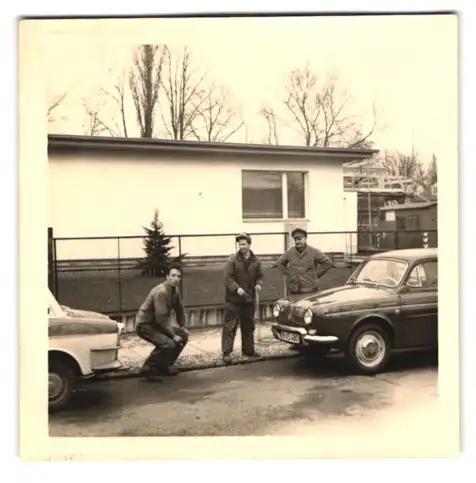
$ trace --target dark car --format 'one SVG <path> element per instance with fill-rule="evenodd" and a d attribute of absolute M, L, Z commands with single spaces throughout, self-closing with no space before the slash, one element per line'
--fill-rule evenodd
<path fill-rule="evenodd" d="M 272 328 L 274 337 L 292 345 L 307 357 L 320 358 L 332 349 L 344 352 L 348 360 L 359 372 L 369 374 L 381 372 L 387 366 L 392 350 L 419 348 L 438 348 L 438 260 L 436 247 L 390 251 L 371 256 L 359 265 L 344 285 L 302 296 L 284 298 L 277 301 L 273 309 L 273 315 L 276 321 Z"/>

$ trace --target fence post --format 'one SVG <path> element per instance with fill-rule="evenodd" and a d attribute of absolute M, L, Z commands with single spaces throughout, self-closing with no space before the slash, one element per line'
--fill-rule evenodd
<path fill-rule="evenodd" d="M 179 258 L 180 258 L 182 254 L 182 249 L 181 236 L 178 236 L 178 240 Z M 183 297 L 183 271 L 181 276 L 179 288 L 180 292 L 182 295 Z"/>
<path fill-rule="evenodd" d="M 395 231 L 395 249 L 399 249 L 399 231 L 397 231 L 399 230 Z"/>
<path fill-rule="evenodd" d="M 120 239 L 121 238 L 117 237 L 117 246 L 118 266 L 118 273 L 119 293 L 119 311 L 122 311 L 122 290 L 121 269 L 121 265 L 120 244 Z"/>
<path fill-rule="evenodd" d="M 56 238 L 53 238 L 53 258 L 54 264 L 53 262 L 54 270 L 54 284 L 55 290 L 54 288 L 55 293 L 54 294 L 56 299 L 60 298 L 59 297 L 58 281 L 57 262 L 57 242 Z"/>
<path fill-rule="evenodd" d="M 48 227 L 48 286 L 50 290 L 50 291 L 54 292 L 54 278 L 53 255 L 53 231 L 52 227 Z"/>
<path fill-rule="evenodd" d="M 286 232 L 284 232 L 284 248 L 283 252 L 284 254 L 287 250 L 288 246 L 288 233 Z M 284 297 L 287 297 L 288 295 L 287 287 L 286 278 L 285 276 L 282 277 L 283 281 L 284 291 Z"/>

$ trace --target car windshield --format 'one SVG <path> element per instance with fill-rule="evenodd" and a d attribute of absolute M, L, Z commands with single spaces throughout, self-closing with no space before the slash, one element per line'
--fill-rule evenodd
<path fill-rule="evenodd" d="M 355 283 L 367 283 L 392 287 L 396 287 L 401 281 L 407 267 L 406 262 L 397 260 L 381 259 L 374 259 L 366 262 L 356 275 L 351 278 L 351 281 Z"/>

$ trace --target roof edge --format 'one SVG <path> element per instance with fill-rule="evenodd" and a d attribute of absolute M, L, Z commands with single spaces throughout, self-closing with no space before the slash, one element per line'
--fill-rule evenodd
<path fill-rule="evenodd" d="M 349 159 L 360 159 L 369 158 L 380 151 L 375 149 L 336 148 L 324 147 L 313 147 L 281 145 L 248 144 L 242 143 L 228 143 L 159 139 L 131 138 L 57 134 L 48 134 L 48 148 L 73 148 L 77 147 L 91 149 L 141 149 L 163 151 L 211 152 L 222 153 L 236 152 L 242 154 L 298 155 L 310 157 L 315 156 L 328 156 L 332 158 L 347 158 L 344 162 L 348 162 Z"/>
<path fill-rule="evenodd" d="M 432 201 L 428 202 L 423 202 L 407 203 L 390 206 L 386 206 L 379 209 L 382 211 L 392 211 L 410 209 L 424 208 L 428 208 L 433 206 L 438 205 L 438 201 Z"/>

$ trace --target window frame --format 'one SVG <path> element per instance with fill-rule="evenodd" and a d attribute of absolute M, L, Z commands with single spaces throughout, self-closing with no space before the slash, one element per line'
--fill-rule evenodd
<path fill-rule="evenodd" d="M 271 223 L 275 222 L 292 221 L 309 221 L 307 216 L 309 209 L 308 203 L 309 197 L 309 172 L 305 170 L 288 170 L 266 169 L 241 169 L 241 199 L 242 221 L 245 223 L 258 223 L 267 222 Z M 270 218 L 251 218 L 245 217 L 243 210 L 243 172 L 254 173 L 260 173 L 273 172 L 281 174 L 281 191 L 283 212 L 282 217 Z M 289 217 L 288 188 L 288 173 L 296 173 L 304 175 L 303 177 L 304 183 L 304 216 L 299 218 Z"/>
<path fill-rule="evenodd" d="M 423 269 L 427 275 L 425 268 L 424 270 L 424 265 L 434 263 L 437 265 L 437 271 L 438 269 L 438 259 L 432 259 L 421 260 L 415 263 L 408 272 L 408 274 L 405 278 L 404 282 L 405 286 L 407 286 L 410 291 L 423 291 L 434 290 L 438 288 L 438 282 L 436 287 L 430 285 L 426 286 L 422 286 L 420 276 L 418 273 L 418 277 L 420 285 L 416 286 L 410 285 L 409 282 L 411 276 L 413 272 L 419 268 Z"/>

